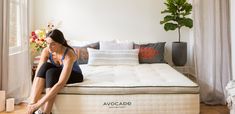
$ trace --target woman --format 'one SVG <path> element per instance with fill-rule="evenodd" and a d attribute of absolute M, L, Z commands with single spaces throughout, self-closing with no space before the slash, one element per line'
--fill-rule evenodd
<path fill-rule="evenodd" d="M 69 83 L 73 83 L 82 82 L 83 80 L 83 76 L 80 67 L 78 66 L 77 57 L 74 51 L 67 43 L 62 32 L 57 29 L 50 31 L 46 36 L 47 47 L 42 50 L 40 61 L 36 71 L 36 77 L 35 77 L 33 82 L 32 89 L 30 97 L 31 102 L 29 103 L 27 111 L 27 114 L 34 114 L 34 112 L 40 108 L 40 110 L 41 114 L 50 114 L 54 102 L 57 94 L 65 85 Z M 41 94 L 45 87 L 46 89 L 46 94 L 41 99 Z M 50 62 L 47 62 L 49 58 Z"/>

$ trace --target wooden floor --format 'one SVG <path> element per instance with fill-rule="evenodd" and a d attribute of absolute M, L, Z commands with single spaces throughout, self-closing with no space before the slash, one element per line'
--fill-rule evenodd
<path fill-rule="evenodd" d="M 225 106 L 220 106 L 222 105 L 216 106 L 208 106 L 204 104 L 199 105 L 202 107 L 200 107 L 201 113 L 199 114 L 229 114 L 229 109 Z M 15 111 L 11 113 L 1 112 L 0 114 L 27 114 L 25 113 L 26 109 L 26 105 L 24 104 L 20 104 L 22 105 L 16 105 L 15 107 Z M 77 114 L 76 112 L 75 114 Z"/>
<path fill-rule="evenodd" d="M 229 108 L 228 110 L 227 106 L 220 106 L 222 105 L 214 106 L 210 106 L 203 104 L 202 105 L 201 103 L 200 108 L 201 113 L 199 114 L 229 114 Z"/>

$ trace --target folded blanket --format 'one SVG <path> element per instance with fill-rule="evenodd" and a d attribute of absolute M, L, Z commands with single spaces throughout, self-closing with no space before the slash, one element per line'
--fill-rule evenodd
<path fill-rule="evenodd" d="M 228 107 L 231 108 L 233 104 L 234 102 L 235 104 L 235 96 L 234 98 L 235 94 L 235 80 L 231 80 L 227 85 L 226 88 L 228 95 L 227 99 Z"/>
<path fill-rule="evenodd" d="M 235 87 L 235 80 L 232 80 L 227 84 L 226 89 L 227 91 L 231 89 L 234 89 Z"/>

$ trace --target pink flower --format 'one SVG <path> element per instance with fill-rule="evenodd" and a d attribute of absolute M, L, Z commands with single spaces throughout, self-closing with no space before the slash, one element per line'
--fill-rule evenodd
<path fill-rule="evenodd" d="M 36 42 L 35 41 L 35 39 L 34 38 L 30 38 L 30 43 Z"/>
<path fill-rule="evenodd" d="M 34 31 L 32 33 L 31 31 L 31 36 L 35 36 L 36 35 Z"/>

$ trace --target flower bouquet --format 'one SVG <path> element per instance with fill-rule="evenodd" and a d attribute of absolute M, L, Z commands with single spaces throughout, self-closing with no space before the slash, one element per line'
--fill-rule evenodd
<path fill-rule="evenodd" d="M 44 29 L 39 29 L 31 32 L 30 41 L 30 48 L 32 53 L 40 53 L 44 47 L 45 48 L 47 45 L 45 40 L 46 36 L 46 30 Z"/>

